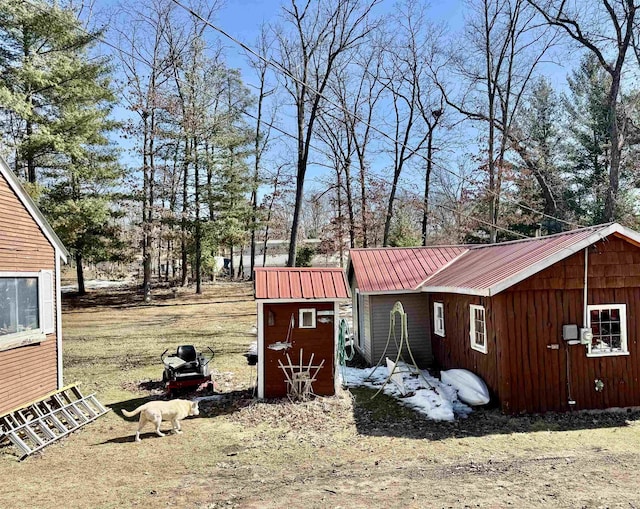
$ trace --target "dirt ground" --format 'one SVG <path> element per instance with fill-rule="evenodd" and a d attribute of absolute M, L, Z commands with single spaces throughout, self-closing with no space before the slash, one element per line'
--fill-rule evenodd
<path fill-rule="evenodd" d="M 640 411 L 627 411 L 506 418 L 495 409 L 477 410 L 467 419 L 451 423 L 431 422 L 383 395 L 371 400 L 372 391 L 360 388 L 337 398 L 323 398 L 299 405 L 281 401 L 260 403 L 252 399 L 250 389 L 256 374 L 242 355 L 254 337 L 255 307 L 250 284 L 217 283 L 207 286 L 201 297 L 186 291 L 157 290 L 152 304 L 143 304 L 134 289 L 98 290 L 83 298 L 65 297 L 63 314 L 65 382 L 80 381 L 85 393 L 95 392 L 113 410 L 83 429 L 19 463 L 14 447 L 0 445 L 0 508 L 106 508 L 143 506 L 199 508 L 432 507 L 548 507 L 569 508 L 640 507 Z M 225 395 L 221 402 L 203 404 L 201 416 L 183 422 L 184 434 L 156 437 L 148 427 L 139 444 L 134 443 L 135 418 L 124 419 L 121 408 L 131 409 L 151 397 L 160 397 L 161 353 L 186 342 L 216 350 L 213 366 L 218 391 Z"/>

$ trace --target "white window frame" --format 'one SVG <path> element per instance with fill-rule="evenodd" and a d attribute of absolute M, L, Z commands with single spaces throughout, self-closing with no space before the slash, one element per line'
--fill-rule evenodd
<path fill-rule="evenodd" d="M 592 329 L 591 318 L 591 311 L 596 310 L 600 311 L 604 309 L 616 309 L 619 311 L 620 319 L 620 333 L 621 347 L 619 351 L 613 351 L 609 352 L 603 351 L 593 351 L 592 341 L 587 344 L 587 357 L 625 356 L 630 354 L 628 350 L 627 329 L 626 304 L 600 304 L 598 305 L 587 305 L 587 327 Z"/>
<path fill-rule="evenodd" d="M 38 282 L 38 300 L 39 328 L 12 333 L 0 336 L 0 351 L 8 350 L 17 347 L 41 342 L 47 339 L 45 335 L 55 333 L 55 317 L 56 315 L 54 294 L 55 290 L 55 283 L 52 270 L 43 270 L 38 272 L 0 272 L 0 278 L 36 278 Z"/>
<path fill-rule="evenodd" d="M 488 349 L 487 347 L 486 318 L 486 311 L 484 306 L 470 304 L 470 343 L 472 349 L 482 353 L 487 354 Z M 483 315 L 482 325 L 483 327 L 483 331 L 476 331 L 475 321 L 475 317 L 476 311 L 482 311 Z M 484 337 L 484 345 L 477 344 L 476 339 L 476 332 L 481 332 Z"/>
<path fill-rule="evenodd" d="M 305 328 L 309 329 L 316 328 L 317 324 L 316 319 L 316 309 L 314 308 L 303 308 L 299 309 L 299 328 Z M 311 313 L 312 315 L 312 325 L 308 326 L 304 326 L 303 315 L 306 313 Z"/>
<path fill-rule="evenodd" d="M 433 302 L 433 312 L 434 334 L 445 338 L 445 327 L 444 308 L 444 304 L 441 302 Z M 442 311 L 441 312 L 441 319 L 438 318 L 438 310 Z"/>

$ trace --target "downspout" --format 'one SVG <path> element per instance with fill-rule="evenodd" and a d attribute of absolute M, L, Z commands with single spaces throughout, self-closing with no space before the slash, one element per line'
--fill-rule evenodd
<path fill-rule="evenodd" d="M 588 323 L 588 312 L 587 308 L 588 304 L 588 246 L 584 250 L 584 268 L 583 291 L 583 328 L 587 329 Z M 574 406 L 576 403 L 571 394 L 571 370 L 569 353 L 570 351 L 567 345 L 566 354 L 566 370 L 567 380 L 568 402 L 569 406 Z"/>
<path fill-rule="evenodd" d="M 588 247 L 584 249 L 585 257 L 584 273 L 583 292 L 583 327 L 586 328 L 588 327 L 587 312 L 587 306 L 588 298 L 587 300 L 588 287 L 588 283 L 587 279 L 588 273 Z"/>

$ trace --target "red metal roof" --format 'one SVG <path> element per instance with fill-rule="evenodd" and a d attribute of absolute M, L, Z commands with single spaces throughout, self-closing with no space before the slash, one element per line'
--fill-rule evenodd
<path fill-rule="evenodd" d="M 444 270 L 427 279 L 422 286 L 426 289 L 437 288 L 466 289 L 487 294 L 493 288 L 499 292 L 502 288 L 494 288 L 519 276 L 523 279 L 572 254 L 586 246 L 581 246 L 587 240 L 587 246 L 601 238 L 598 233 L 605 233 L 611 225 L 595 226 L 549 236 L 490 245 L 479 245 L 469 246 L 469 250 L 457 258 Z M 545 260 L 552 263 L 545 264 Z"/>
<path fill-rule="evenodd" d="M 340 268 L 312 268 L 302 267 L 286 268 L 266 267 L 255 269 L 255 299 L 264 299 L 295 300 L 317 299 L 342 300 L 350 298 L 350 292 L 344 271 Z"/>
<path fill-rule="evenodd" d="M 579 229 L 555 235 L 490 245 L 477 245 L 434 247 L 355 249 L 350 251 L 351 263 L 361 292 L 407 291 L 416 290 L 461 293 L 483 295 L 493 295 L 604 238 L 615 233 L 640 246 L 640 234 L 615 223 Z"/>
<path fill-rule="evenodd" d="M 376 248 L 354 249 L 350 250 L 350 260 L 357 278 L 358 288 L 363 292 L 379 292 L 399 290 L 413 290 L 418 288 L 423 281 L 441 269 L 458 256 L 467 250 L 467 246 L 445 246 L 441 247 L 393 248 Z"/>

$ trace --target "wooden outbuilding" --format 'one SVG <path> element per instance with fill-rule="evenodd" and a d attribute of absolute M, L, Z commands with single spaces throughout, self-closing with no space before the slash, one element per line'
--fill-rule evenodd
<path fill-rule="evenodd" d="M 60 272 L 60 263 L 66 261 L 68 254 L 61 242 L 4 160 L 0 159 L 0 414 L 28 403 L 62 387 L 62 350 Z"/>
<path fill-rule="evenodd" d="M 258 366 L 258 398 L 274 398 L 286 396 L 290 390 L 290 379 L 307 371 L 312 380 L 310 388 L 314 394 L 325 396 L 334 394 L 340 381 L 336 360 L 339 319 L 339 304 L 350 299 L 349 290 L 344 272 L 338 268 L 255 268 L 255 297 L 257 302 Z"/>
<path fill-rule="evenodd" d="M 443 248 L 416 248 L 412 250 L 391 250 L 394 261 L 390 263 L 380 256 L 371 257 L 368 250 L 351 250 L 349 272 L 354 299 L 354 323 L 357 327 L 357 346 L 363 354 L 376 351 L 377 336 L 388 331 L 375 332 L 376 320 L 370 309 L 377 295 L 387 295 L 402 302 L 420 295 L 424 299 L 420 308 L 429 325 L 420 334 L 409 335 L 412 350 L 428 342 L 432 357 L 431 365 L 439 369 L 466 368 L 482 377 L 505 413 L 529 413 L 636 406 L 640 404 L 640 234 L 615 223 L 576 230 L 551 236 L 491 245 L 455 246 L 460 251 L 449 259 L 442 256 Z M 434 264 L 423 281 L 408 277 L 416 265 L 424 265 L 424 256 Z M 369 362 L 379 360 L 369 354 Z"/>

